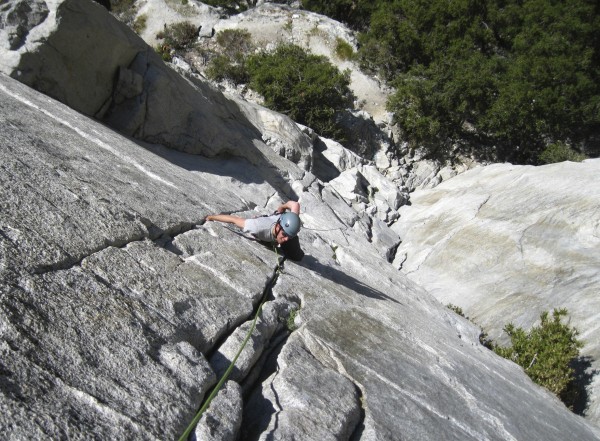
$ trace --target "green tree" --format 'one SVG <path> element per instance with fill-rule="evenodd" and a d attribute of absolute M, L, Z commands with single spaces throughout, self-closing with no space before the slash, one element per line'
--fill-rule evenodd
<path fill-rule="evenodd" d="M 339 112 L 352 104 L 353 97 L 349 88 L 349 72 L 341 72 L 324 57 L 310 54 L 297 45 L 281 45 L 273 53 L 261 53 L 250 56 L 247 61 L 247 65 L 251 80 L 249 86 L 263 95 L 267 107 L 283 113 L 299 123 L 309 126 L 322 135 L 340 139 L 341 132 L 336 125 L 336 118 Z"/>
<path fill-rule="evenodd" d="M 378 2 L 371 0 L 301 0 L 301 7 L 306 10 L 328 16 L 346 24 L 355 29 L 363 29 L 368 25 L 370 16 L 375 7 Z"/>
<path fill-rule="evenodd" d="M 540 156 L 548 144 L 559 142 L 579 146 L 593 141 L 600 129 L 600 4 L 592 0 L 387 0 L 375 4 L 368 30 L 359 36 L 360 48 L 358 54 L 362 67 L 376 73 L 396 87 L 397 91 L 388 104 L 388 108 L 413 144 L 424 144 L 433 151 L 450 147 L 458 142 L 495 146 L 497 159 L 523 163 L 541 163 Z"/>
<path fill-rule="evenodd" d="M 408 71 L 410 67 L 421 61 L 421 57 L 426 56 L 422 40 L 414 22 L 407 17 L 407 12 L 399 2 L 385 3 L 379 5 L 372 15 L 368 32 L 359 34 L 360 49 L 358 55 L 362 68 L 366 70 L 380 75 L 384 80 L 391 81 L 397 76 Z"/>
<path fill-rule="evenodd" d="M 504 329 L 511 341 L 511 347 L 494 347 L 495 352 L 504 357 L 513 361 L 522 366 L 533 381 L 549 390 L 558 396 L 571 408 L 576 400 L 576 389 L 574 383 L 575 375 L 571 364 L 579 355 L 579 350 L 583 344 L 577 339 L 578 331 L 561 322 L 561 318 L 567 315 L 566 309 L 554 309 L 550 319 L 548 312 L 543 312 L 540 317 L 541 324 L 528 332 L 511 324 L 506 325 Z"/>
<path fill-rule="evenodd" d="M 539 159 L 542 164 L 548 164 L 561 162 L 565 161 L 580 162 L 587 158 L 586 156 L 573 150 L 568 144 L 560 143 L 553 143 L 546 147 L 544 151 L 540 154 Z"/>

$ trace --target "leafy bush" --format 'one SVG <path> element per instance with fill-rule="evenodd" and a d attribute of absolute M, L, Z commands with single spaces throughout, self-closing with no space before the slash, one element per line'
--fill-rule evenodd
<path fill-rule="evenodd" d="M 533 381 L 549 390 L 561 398 L 571 409 L 576 399 L 575 376 L 571 364 L 579 355 L 579 349 L 584 344 L 576 338 L 578 334 L 577 330 L 561 322 L 561 318 L 567 315 L 566 309 L 554 309 L 550 319 L 548 312 L 543 312 L 540 317 L 541 323 L 539 327 L 534 327 L 528 332 L 516 327 L 512 324 L 508 324 L 504 329 L 511 339 L 511 347 L 494 347 L 495 352 L 504 357 L 513 361 L 522 366 Z"/>
<path fill-rule="evenodd" d="M 578 331 L 561 322 L 561 318 L 567 315 L 567 309 L 554 309 L 551 320 L 548 316 L 548 312 L 543 312 L 540 316 L 540 326 L 534 327 L 528 332 L 511 324 L 506 325 L 504 330 L 511 339 L 511 347 L 500 347 L 492 341 L 483 330 L 479 337 L 480 343 L 503 357 L 513 361 L 521 366 L 532 380 L 556 394 L 572 411 L 579 397 L 579 387 L 575 383 L 576 379 L 575 372 L 572 366 L 579 356 L 579 349 L 584 344 L 577 339 Z M 462 317 L 470 320 L 459 306 L 451 304 L 445 306 Z"/>
<path fill-rule="evenodd" d="M 174 23 L 169 25 L 165 25 L 164 30 L 157 34 L 157 38 L 164 40 L 163 44 L 174 50 L 188 49 L 193 46 L 197 39 L 199 30 L 197 26 L 189 22 L 188 21 Z"/>
<path fill-rule="evenodd" d="M 172 51 L 171 47 L 166 44 L 158 44 L 154 49 L 161 57 L 163 61 L 168 62 L 172 61 Z"/>
<path fill-rule="evenodd" d="M 134 31 L 135 32 L 139 35 L 143 34 L 142 33 L 145 29 L 147 24 L 147 20 L 148 18 L 146 14 L 141 14 L 141 15 L 137 17 L 134 21 L 131 26 Z"/>
<path fill-rule="evenodd" d="M 250 56 L 246 62 L 251 79 L 249 85 L 264 97 L 266 106 L 283 113 L 299 123 L 309 126 L 324 136 L 340 139 L 341 131 L 336 124 L 336 115 L 342 110 L 351 105 L 353 98 L 349 88 L 349 72 L 341 72 L 324 57 L 309 54 L 297 45 L 281 45 L 272 53 L 261 53 Z"/>
<path fill-rule="evenodd" d="M 218 55 L 210 61 L 205 73 L 209 79 L 220 82 L 226 80 L 230 81 L 237 85 L 249 82 L 249 77 L 248 72 L 244 64 L 237 64 L 233 62 L 231 58 L 225 55 Z"/>
<path fill-rule="evenodd" d="M 110 0 L 111 8 L 111 12 L 116 15 L 129 13 L 131 10 L 135 10 L 135 0 Z"/>
<path fill-rule="evenodd" d="M 295 323 L 296 316 L 297 316 L 299 312 L 299 307 L 298 309 L 297 307 L 290 310 L 289 315 L 286 320 L 286 327 L 289 332 L 293 332 L 294 331 L 298 328 Z"/>
<path fill-rule="evenodd" d="M 216 40 L 218 44 L 228 55 L 237 60 L 250 53 L 254 48 L 252 41 L 250 32 L 245 29 L 226 29 L 218 32 L 216 35 Z"/>
<path fill-rule="evenodd" d="M 557 142 L 549 145 L 540 155 L 539 159 L 542 164 L 548 164 L 561 162 L 565 161 L 580 162 L 587 158 L 586 156 L 573 150 L 573 149 L 566 144 L 561 142 Z"/>
<path fill-rule="evenodd" d="M 246 29 L 226 29 L 217 33 L 216 40 L 220 48 L 221 54 L 211 59 L 206 70 L 206 75 L 211 79 L 215 81 L 220 81 L 227 80 L 237 84 L 247 83 L 249 80 L 249 74 L 246 65 L 246 59 L 249 53 L 255 49 L 251 39 L 251 35 Z"/>
<path fill-rule="evenodd" d="M 354 50 L 351 45 L 344 40 L 338 37 L 337 39 L 336 37 L 335 53 L 338 58 L 342 60 L 352 60 L 354 57 Z"/>
<path fill-rule="evenodd" d="M 130 26 L 134 23 L 135 17 L 138 9 L 138 5 L 136 4 L 135 0 L 110 0 L 110 10 L 113 15 L 119 20 L 124 23 Z"/>

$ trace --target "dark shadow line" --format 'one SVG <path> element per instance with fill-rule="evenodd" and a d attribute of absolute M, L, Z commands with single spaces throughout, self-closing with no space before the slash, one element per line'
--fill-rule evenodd
<path fill-rule="evenodd" d="M 324 265 L 311 255 L 305 255 L 304 259 L 300 262 L 298 262 L 299 265 L 315 272 L 321 276 L 337 284 L 339 284 L 361 295 L 378 300 L 388 300 L 397 303 L 401 303 L 396 299 L 395 299 L 343 272 L 331 266 Z"/>

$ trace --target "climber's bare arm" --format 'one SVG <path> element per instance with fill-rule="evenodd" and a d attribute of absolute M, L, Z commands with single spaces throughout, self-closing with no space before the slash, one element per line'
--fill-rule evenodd
<path fill-rule="evenodd" d="M 221 222 L 235 224 L 238 228 L 243 229 L 245 225 L 245 219 L 237 216 L 224 214 L 218 214 L 214 215 L 208 215 L 206 218 L 207 221 L 216 221 Z"/>
<path fill-rule="evenodd" d="M 282 213 L 288 210 L 299 215 L 300 213 L 300 205 L 298 202 L 289 200 L 285 203 L 280 205 L 277 210 L 278 213 Z"/>

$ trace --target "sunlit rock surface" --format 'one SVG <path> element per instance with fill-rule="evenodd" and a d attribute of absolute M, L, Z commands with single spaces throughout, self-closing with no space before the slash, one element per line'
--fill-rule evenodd
<path fill-rule="evenodd" d="M 290 124 L 254 124 L 252 114 L 274 118 L 273 112 L 249 111 L 198 80 L 185 80 L 153 60 L 152 52 L 115 23 L 101 6 L 82 0 L 70 0 L 63 3 L 47 2 L 47 16 L 41 4 L 18 38 L 2 40 L 3 70 L 16 53 L 30 58 L 33 76 L 47 80 L 29 83 L 47 92 L 79 80 L 76 97 L 86 103 L 85 83 L 94 102 L 98 93 L 108 93 L 111 111 L 80 113 L 0 73 L 0 431 L 10 439 L 176 439 L 183 433 L 217 379 L 264 299 L 262 312 L 231 379 L 199 422 L 195 436 L 247 439 L 350 439 L 375 440 L 422 439 L 598 440 L 598 430 L 568 410 L 548 392 L 533 384 L 517 366 L 480 346 L 478 328 L 453 313 L 387 262 L 394 242 L 384 221 L 373 216 L 395 192 L 375 192 L 376 173 L 363 189 L 365 199 L 352 206 L 336 190 L 305 169 L 311 165 L 280 146 L 298 137 L 277 132 Z M 161 138 L 127 137 L 106 126 L 107 116 L 121 105 L 122 121 L 137 121 L 140 109 L 124 103 L 158 72 L 160 80 L 148 83 L 155 96 L 186 97 L 177 111 L 207 100 L 211 105 L 192 108 L 191 120 L 207 123 L 194 128 L 207 149 L 192 150 L 212 157 L 188 154 L 187 119 L 182 123 L 165 118 Z M 233 227 L 203 220 L 208 213 L 227 212 L 250 216 L 270 213 L 288 197 L 300 201 L 304 226 L 299 238 L 306 255 L 301 263 L 283 262 L 280 251 L 249 240 Z M 101 32 L 124 32 L 133 58 L 102 66 L 103 78 L 66 77 L 62 69 L 34 69 L 51 59 L 76 68 L 75 49 L 90 25 Z M 106 78 L 121 79 L 121 88 L 105 85 Z M 150 100 L 157 115 L 170 109 Z M 144 82 L 135 75 L 150 61 Z M 19 3 L 7 1 L 3 13 L 9 14 Z"/>
<path fill-rule="evenodd" d="M 599 433 L 547 392 L 533 384 L 516 365 L 493 354 L 478 343 L 478 329 L 448 310 L 381 258 L 361 232 L 345 222 L 344 203 L 321 193 L 316 183 L 298 195 L 309 221 L 300 238 L 307 255 L 300 265 L 288 262 L 278 271 L 279 254 L 217 223 L 201 223 L 208 212 L 245 210 L 262 202 L 263 194 L 278 193 L 254 166 L 243 160 L 211 160 L 178 152 L 172 158 L 156 147 L 146 148 L 4 76 L 0 76 L 2 179 L 0 223 L 1 333 L 0 429 L 12 439 L 102 438 L 107 439 L 174 439 L 182 433 L 218 377 L 207 359 L 251 317 L 270 282 L 269 298 L 285 323 L 288 309 L 275 307 L 276 303 L 300 306 L 290 338 L 284 326 L 259 326 L 262 355 L 249 357 L 257 362 L 240 386 L 245 390 L 241 422 L 235 415 L 216 421 L 220 409 L 240 409 L 240 395 L 230 385 L 216 402 L 212 415 L 203 419 L 197 433 L 239 433 L 242 440 L 293 437 L 300 439 L 346 439 L 351 435 L 363 440 L 424 439 L 597 439 Z M 320 213 L 319 221 L 340 226 L 334 231 L 309 230 L 312 210 Z M 243 179 L 254 175 L 253 192 L 243 193 Z"/>
<path fill-rule="evenodd" d="M 443 303 L 451 303 L 459 306 L 494 338 L 502 338 L 502 329 L 509 321 L 528 329 L 538 320 L 541 312 L 555 308 L 568 308 L 571 324 L 580 331 L 580 339 L 584 341 L 582 367 L 587 367 L 590 401 L 587 413 L 590 419 L 600 422 L 599 382 L 593 371 L 600 369 L 600 208 L 600 159 L 577 163 L 567 162 L 539 167 L 499 164 L 475 169 L 453 178 L 430 190 L 417 191 L 411 194 L 411 206 L 402 207 L 400 220 L 392 227 L 403 239 L 396 256 L 396 262 L 410 278 L 426 288 Z"/>

